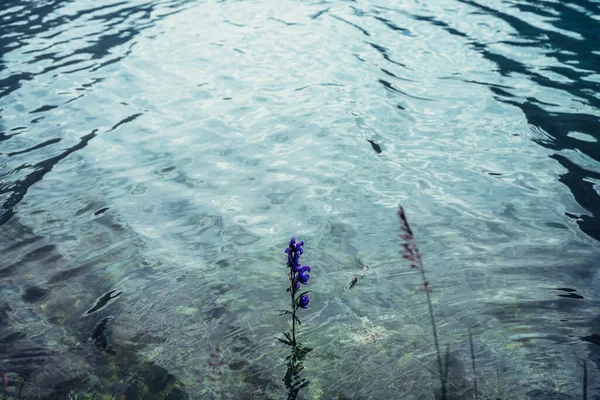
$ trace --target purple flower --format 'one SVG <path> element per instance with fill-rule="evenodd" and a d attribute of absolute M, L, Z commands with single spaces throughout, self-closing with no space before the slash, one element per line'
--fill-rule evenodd
<path fill-rule="evenodd" d="M 310 299 L 309 299 L 308 295 L 304 294 L 300 296 L 298 300 L 298 306 L 302 308 L 306 309 L 309 303 Z"/>
<path fill-rule="evenodd" d="M 296 314 L 299 308 L 306 309 L 310 300 L 307 295 L 308 291 L 298 294 L 302 283 L 306 285 L 309 280 L 311 268 L 307 265 L 302 266 L 299 261 L 300 257 L 303 253 L 303 249 L 304 241 L 296 241 L 295 235 L 289 242 L 285 250 L 288 271 L 286 275 L 291 283 L 286 290 L 291 295 L 291 311 L 283 310 L 282 315 L 291 315 L 292 329 L 290 334 L 284 332 L 286 339 L 276 338 L 284 343 L 295 347 L 297 346 L 296 335 L 296 324 L 300 325 L 300 321 Z"/>
<path fill-rule="evenodd" d="M 309 266 L 303 266 L 299 268 L 298 267 L 297 277 L 298 281 L 303 284 L 307 284 L 308 281 L 310 277 L 307 273 L 311 271 Z"/>
<path fill-rule="evenodd" d="M 304 253 L 303 252 L 302 246 L 304 245 L 304 242 L 302 241 L 296 243 L 296 238 L 294 237 L 293 236 L 289 243 L 288 247 L 285 252 L 289 254 L 291 252 L 297 252 L 300 254 Z"/>
<path fill-rule="evenodd" d="M 306 266 L 303 266 L 299 268 L 298 269 L 299 274 L 301 272 L 310 272 L 311 270 L 309 266 L 308 265 L 304 265 Z"/>
<path fill-rule="evenodd" d="M 303 272 L 299 272 L 298 275 L 298 281 L 303 284 L 307 284 L 308 281 L 310 277 L 307 273 Z"/>
<path fill-rule="evenodd" d="M 302 255 L 304 242 L 299 240 L 297 243 L 295 236 L 291 238 L 285 251 L 287 255 L 287 267 L 289 268 L 289 272 L 288 276 L 290 280 L 290 287 L 286 290 L 290 292 L 294 298 L 296 293 L 299 289 L 301 284 L 307 284 L 310 278 L 309 273 L 312 269 L 307 265 L 302 266 L 299 261 L 300 256 Z M 308 304 L 308 297 L 306 296 L 301 302 L 299 297 L 297 300 L 296 307 L 300 307 L 300 304 Z"/>
<path fill-rule="evenodd" d="M 296 273 L 300 265 L 299 263 L 299 259 L 303 252 L 303 247 L 304 242 L 300 241 L 301 242 L 296 242 L 295 236 L 294 238 L 293 236 L 284 252 L 287 254 L 287 264 L 288 268 L 290 268 L 293 273 Z"/>

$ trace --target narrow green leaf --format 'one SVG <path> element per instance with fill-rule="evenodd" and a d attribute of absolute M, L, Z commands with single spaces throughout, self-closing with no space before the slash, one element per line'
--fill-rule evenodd
<path fill-rule="evenodd" d="M 289 341 L 276 337 L 274 337 L 274 338 L 287 345 L 292 345 L 291 341 Z"/>
<path fill-rule="evenodd" d="M 310 381 L 306 380 L 302 380 L 301 382 L 302 382 L 300 386 L 298 386 L 298 390 L 299 389 L 305 388 L 308 385 Z"/>
<path fill-rule="evenodd" d="M 300 298 L 299 297 L 305 294 L 311 293 L 311 291 L 306 291 L 301 293 L 297 296 L 296 300 Z"/>

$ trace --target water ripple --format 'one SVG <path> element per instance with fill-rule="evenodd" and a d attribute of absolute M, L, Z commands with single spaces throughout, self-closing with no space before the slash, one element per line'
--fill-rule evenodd
<path fill-rule="evenodd" d="M 600 250 L 600 44 L 600 8 L 593 2 L 437 0 L 428 2 L 330 1 L 301 2 L 150 0 L 92 2 L 8 0 L 0 8 L 0 238 L 3 257 L 0 261 L 0 370 L 8 371 L 10 395 L 18 390 L 16 380 L 28 376 L 24 395 L 54 398 L 81 395 L 131 396 L 143 387 L 157 398 L 211 398 L 211 353 L 219 344 L 226 367 L 222 384 L 231 398 L 281 398 L 281 363 L 287 353 L 271 337 L 289 326 L 274 310 L 288 307 L 283 248 L 293 234 L 306 241 L 305 260 L 312 267 L 310 307 L 302 313 L 301 340 L 314 349 L 306 368 L 314 398 L 431 398 L 439 387 L 426 304 L 419 279 L 398 254 L 396 208 L 403 203 L 424 256 L 441 342 L 449 345 L 449 386 L 456 396 L 472 393 L 468 328 L 472 328 L 481 394 L 491 398 L 535 398 L 580 397 L 583 359 L 589 359 L 589 382 L 599 381 L 597 261 Z M 348 291 L 348 281 L 365 265 L 369 272 Z"/>

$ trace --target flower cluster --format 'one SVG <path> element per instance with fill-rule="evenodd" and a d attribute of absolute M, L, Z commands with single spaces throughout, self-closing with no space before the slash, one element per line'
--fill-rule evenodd
<path fill-rule="evenodd" d="M 426 280 L 424 268 L 422 260 L 422 256 L 416 244 L 412 230 L 408 222 L 406 215 L 402 206 L 400 206 L 398 213 L 400 220 L 401 228 L 403 232 L 400 236 L 404 242 L 400 244 L 403 248 L 402 253 L 403 258 L 411 262 L 410 267 L 420 271 L 423 281 L 421 290 L 428 292 L 433 291 L 429 286 L 429 282 Z"/>
<path fill-rule="evenodd" d="M 287 248 L 284 250 L 287 255 L 287 266 L 289 269 L 289 277 L 291 282 L 291 286 L 288 290 L 289 292 L 291 288 L 293 294 L 300 289 L 300 284 L 307 284 L 310 277 L 309 273 L 311 270 L 308 265 L 301 266 L 299 259 L 303 252 L 303 248 L 304 242 L 302 241 L 296 242 L 296 238 L 292 237 Z M 297 307 L 306 308 L 310 300 L 307 294 L 301 294 L 297 300 Z"/>

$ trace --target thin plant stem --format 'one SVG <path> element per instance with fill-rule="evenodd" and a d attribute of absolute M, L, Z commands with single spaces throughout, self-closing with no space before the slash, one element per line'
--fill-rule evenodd
<path fill-rule="evenodd" d="M 421 255 L 416 247 L 415 239 L 411 239 L 416 250 L 417 254 L 418 267 L 423 281 L 424 291 L 426 295 L 430 319 L 434 340 L 434 345 L 435 345 L 439 371 L 441 377 L 443 375 L 443 371 L 441 354 L 439 345 L 437 329 L 435 321 L 430 293 L 431 291 L 428 286 L 429 286 L 426 277 L 423 263 L 422 262 Z M 442 398 L 445 398 L 445 383 L 442 378 Z"/>
<path fill-rule="evenodd" d="M 587 364 L 586 360 L 584 360 L 583 367 L 584 372 L 583 377 L 583 399 L 586 400 L 588 399 L 587 392 L 588 377 L 587 374 Z"/>
<path fill-rule="evenodd" d="M 407 354 L 408 356 L 419 363 L 425 368 L 427 369 L 434 374 L 439 375 L 441 379 L 444 380 L 457 390 L 457 391 L 461 396 L 465 396 L 465 393 L 449 379 L 439 374 L 439 373 L 429 366 L 410 354 Z"/>
<path fill-rule="evenodd" d="M 442 360 L 439 345 L 437 330 L 435 322 L 429 290 L 426 286 L 425 289 L 427 299 L 428 307 L 433 334 L 436 351 L 438 366 L 440 372 L 440 376 L 444 375 L 443 374 L 442 369 Z M 441 379 L 442 389 L 442 399 L 446 399 L 446 387 L 444 379 Z M 421 274 L 425 283 L 427 282 L 425 278 L 425 274 L 422 265 L 421 261 L 419 260 L 421 267 Z"/>
<path fill-rule="evenodd" d="M 292 346 L 296 347 L 296 335 L 295 337 L 296 329 L 296 313 L 297 309 L 295 299 L 296 290 L 295 289 L 295 283 L 292 277 L 291 281 L 291 285 L 290 289 L 292 302 Z M 290 273 L 293 274 L 293 273 L 290 269 Z"/>
<path fill-rule="evenodd" d="M 21 399 L 22 390 L 25 384 L 25 378 L 23 378 L 23 379 L 20 386 L 17 398 L 19 400 Z"/>
<path fill-rule="evenodd" d="M 402 245 L 404 249 L 403 252 L 403 257 L 411 262 L 411 268 L 419 269 L 423 283 L 423 289 L 426 295 L 430 320 L 431 323 L 435 346 L 439 373 L 441 381 L 442 400 L 446 400 L 446 384 L 445 384 L 442 360 L 439 344 L 437 330 L 431 300 L 429 284 L 427 280 L 421 255 L 416 244 L 412 230 L 408 222 L 406 215 L 402 206 L 399 207 L 398 215 L 400 219 L 402 229 L 404 233 L 401 237 L 405 242 Z"/>
<path fill-rule="evenodd" d="M 448 343 L 446 344 L 445 363 L 445 369 L 444 373 L 446 382 L 448 379 L 450 360 L 450 344 Z M 442 387 L 442 399 L 446 398 L 446 387 L 444 387 L 446 386 Z"/>
<path fill-rule="evenodd" d="M 477 382 L 477 375 L 475 357 L 473 339 L 471 330 L 469 327 L 469 333 L 470 351 L 472 364 L 473 374 L 473 394 L 475 399 L 479 398 L 478 397 Z"/>

